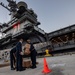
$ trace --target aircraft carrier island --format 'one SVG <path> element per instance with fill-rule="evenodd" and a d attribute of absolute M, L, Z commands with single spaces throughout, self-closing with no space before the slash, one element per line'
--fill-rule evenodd
<path fill-rule="evenodd" d="M 8 54 L 6 51 L 9 50 L 9 52 L 11 48 L 15 46 L 18 40 L 16 39 L 22 38 L 24 39 L 23 46 L 25 45 L 25 41 L 29 38 L 31 41 L 35 46 L 35 48 L 39 50 L 41 46 L 40 45 L 44 46 L 42 44 L 42 43 L 47 44 L 45 43 L 47 38 L 45 31 L 38 27 L 39 24 L 40 26 L 40 23 L 37 18 L 37 14 L 35 13 L 33 9 L 29 9 L 27 4 L 25 2 L 21 1 L 17 3 L 16 2 L 16 1 L 11 0 L 7 0 L 9 8 L 7 7 L 1 2 L 0 5 L 7 9 L 10 13 L 11 17 L 11 20 L 8 22 L 0 25 L 0 29 L 2 34 L 2 36 L 0 40 L 0 51 L 5 51 L 4 53 L 7 53 L 5 54 L 1 54 L 1 58 L 3 56 L 4 58 L 4 55 Z"/>

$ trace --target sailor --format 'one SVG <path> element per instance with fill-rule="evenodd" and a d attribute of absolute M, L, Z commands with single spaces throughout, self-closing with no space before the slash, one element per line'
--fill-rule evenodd
<path fill-rule="evenodd" d="M 29 40 L 28 38 L 27 43 L 30 44 L 30 51 L 31 51 L 30 55 L 32 63 L 31 69 L 32 67 L 32 69 L 36 68 L 36 57 L 37 53 L 33 45 L 33 43 L 32 45 L 30 38 Z"/>
<path fill-rule="evenodd" d="M 15 59 L 16 47 L 15 47 L 11 49 L 10 54 L 10 64 L 11 70 L 15 70 L 16 64 L 15 66 L 16 59 Z"/>
<path fill-rule="evenodd" d="M 19 41 L 16 46 L 16 71 L 21 71 L 25 70 L 22 66 L 22 56 L 23 54 L 22 49 L 22 45 L 23 39 L 19 39 Z"/>

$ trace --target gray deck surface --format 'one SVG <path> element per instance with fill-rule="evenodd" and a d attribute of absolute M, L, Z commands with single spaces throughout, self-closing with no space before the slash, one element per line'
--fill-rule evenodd
<path fill-rule="evenodd" d="M 62 56 L 50 57 L 46 57 L 46 62 L 47 60 L 48 66 L 51 70 L 52 68 L 52 72 L 47 74 L 43 74 L 42 72 L 43 68 L 43 58 L 37 58 L 37 61 L 40 63 L 38 64 L 36 69 L 33 69 L 29 68 L 24 71 L 18 72 L 14 70 L 15 71 L 10 70 L 10 67 L 8 67 L 0 68 L 0 75 L 75 75 L 75 55 L 74 54 L 72 55 L 66 55 Z"/>

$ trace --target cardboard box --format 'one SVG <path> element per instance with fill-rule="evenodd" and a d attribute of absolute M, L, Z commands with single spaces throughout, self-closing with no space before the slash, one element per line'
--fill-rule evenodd
<path fill-rule="evenodd" d="M 29 60 L 25 61 L 23 61 L 23 67 L 30 68 L 31 66 L 31 61 Z"/>

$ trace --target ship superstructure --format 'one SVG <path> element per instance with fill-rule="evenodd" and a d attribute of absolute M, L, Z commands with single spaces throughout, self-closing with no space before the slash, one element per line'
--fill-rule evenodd
<path fill-rule="evenodd" d="M 0 4 L 4 7 L 10 11 L 11 16 L 11 20 L 7 23 L 6 23 L 3 25 L 1 25 L 5 27 L 2 27 L 2 33 L 6 35 L 0 39 L 0 50 L 9 49 L 13 47 L 17 43 L 17 39 L 19 38 L 23 38 L 25 42 L 27 38 L 30 38 L 32 42 L 32 43 L 37 44 L 35 43 L 45 42 L 46 40 L 46 36 L 45 35 L 46 33 L 42 29 L 37 26 L 40 25 L 40 22 L 38 22 L 36 12 L 35 14 L 34 10 L 30 9 L 28 9 L 28 5 L 24 2 L 21 1 L 17 3 L 15 1 L 11 0 L 7 0 L 9 4 L 7 5 L 11 8 L 9 8 L 5 6 L 1 3 Z M 24 41 L 23 46 L 25 43 Z"/>

